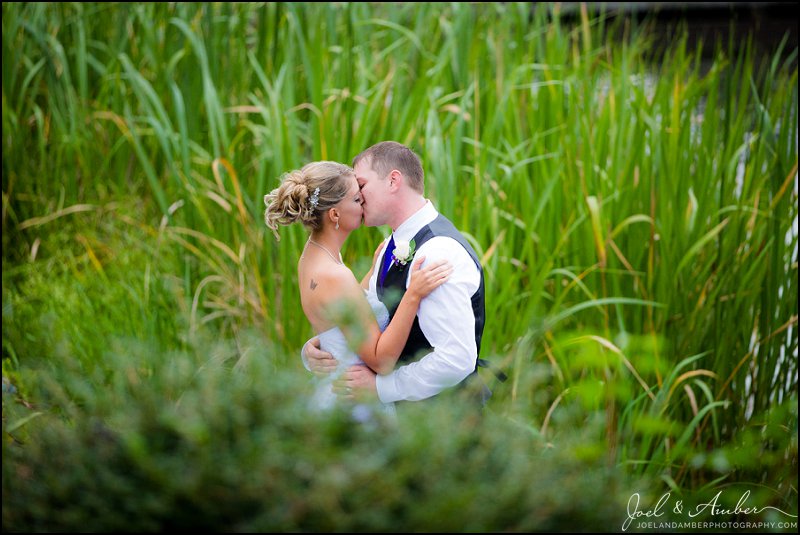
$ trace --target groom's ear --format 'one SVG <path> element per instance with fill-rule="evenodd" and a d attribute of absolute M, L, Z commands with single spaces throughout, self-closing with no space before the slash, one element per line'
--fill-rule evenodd
<path fill-rule="evenodd" d="M 395 169 L 391 171 L 389 176 L 390 184 L 390 191 L 396 191 L 401 187 L 404 182 L 404 178 L 402 173 L 398 170 Z"/>

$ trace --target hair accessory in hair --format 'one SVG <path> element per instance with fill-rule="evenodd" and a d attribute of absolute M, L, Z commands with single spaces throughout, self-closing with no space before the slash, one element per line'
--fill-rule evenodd
<path fill-rule="evenodd" d="M 316 209 L 317 206 L 319 201 L 319 193 L 320 189 L 318 186 L 314 191 L 309 200 L 312 209 Z"/>

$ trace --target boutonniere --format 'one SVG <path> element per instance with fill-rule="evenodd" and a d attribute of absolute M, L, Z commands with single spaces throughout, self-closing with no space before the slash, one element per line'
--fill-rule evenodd
<path fill-rule="evenodd" d="M 395 242 L 395 247 L 392 253 L 392 263 L 395 265 L 402 265 L 404 266 L 413 259 L 415 252 L 415 242 L 412 238 L 410 242 L 399 240 Z"/>

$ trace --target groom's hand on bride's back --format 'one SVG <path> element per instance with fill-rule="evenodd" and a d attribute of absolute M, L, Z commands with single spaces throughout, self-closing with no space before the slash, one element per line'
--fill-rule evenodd
<path fill-rule="evenodd" d="M 316 337 L 313 338 L 304 346 L 303 351 L 309 369 L 317 376 L 324 376 L 328 375 L 336 370 L 339 362 L 329 353 L 321 350 L 319 339 Z"/>

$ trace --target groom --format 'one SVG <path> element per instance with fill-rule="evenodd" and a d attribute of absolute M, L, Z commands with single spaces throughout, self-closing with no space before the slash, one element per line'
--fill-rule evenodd
<path fill-rule="evenodd" d="M 353 166 L 363 199 L 364 224 L 368 226 L 389 225 L 393 231 L 391 238 L 378 257 L 378 263 L 369 282 L 370 291 L 375 291 L 392 317 L 408 284 L 410 261 L 403 265 L 391 260 L 396 245 L 414 241 L 415 253 L 426 257 L 425 264 L 446 258 L 453 266 L 453 272 L 448 281 L 422 300 L 408 339 L 394 371 L 386 375 L 377 375 L 365 366 L 353 366 L 346 373 L 336 392 L 342 395 L 358 390 L 376 395 L 382 402 L 413 401 L 428 399 L 451 387 L 476 381 L 482 404 L 491 394 L 477 376 L 478 359 L 485 318 L 483 269 L 475 252 L 460 232 L 424 198 L 423 169 L 419 158 L 411 149 L 397 142 L 387 141 L 372 146 L 355 157 Z M 318 339 L 312 339 L 303 350 L 309 369 L 319 374 L 333 371 L 337 364 L 331 355 L 318 349 Z"/>

